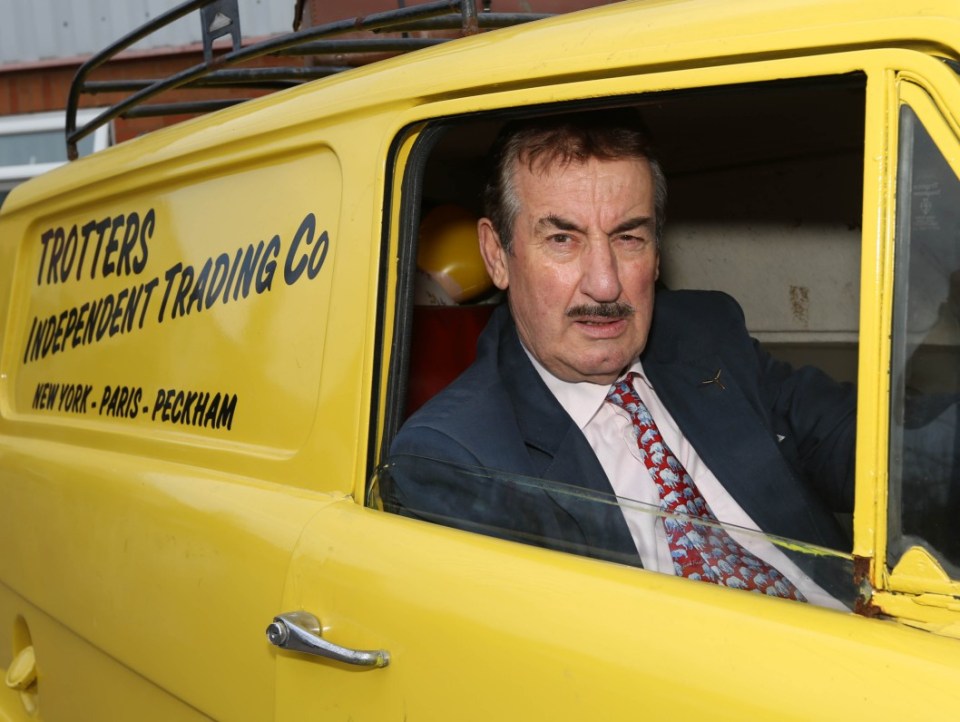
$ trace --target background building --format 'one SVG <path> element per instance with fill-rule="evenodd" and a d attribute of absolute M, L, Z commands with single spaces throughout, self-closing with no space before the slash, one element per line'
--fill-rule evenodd
<path fill-rule="evenodd" d="M 0 116 L 47 111 L 62 111 L 66 104 L 70 82 L 82 62 L 152 18 L 162 14 L 179 3 L 168 0 L 0 0 Z M 200 14 L 195 12 L 175 22 L 159 33 L 138 43 L 98 71 L 95 77 L 99 80 L 136 79 L 163 77 L 202 61 Z M 238 0 L 244 41 L 249 42 L 290 30 L 294 3 L 274 0 Z M 123 140 L 171 121 L 155 118 L 116 122 L 115 130 L 117 140 Z M 83 106 L 107 105 L 116 95 L 84 97 Z"/>
<path fill-rule="evenodd" d="M 88 59 L 147 22 L 182 4 L 177 0 L 0 0 L 0 201 L 15 184 L 67 160 L 63 121 L 70 85 L 79 68 Z M 236 2 L 244 47 L 277 35 L 347 18 L 423 4 L 429 0 L 217 0 L 227 6 Z M 135 44 L 91 73 L 89 81 L 131 81 L 164 78 L 204 62 L 200 12 L 194 11 Z M 115 119 L 108 130 L 80 147 L 81 155 L 110 142 L 119 142 L 190 116 L 182 114 Z M 476 0 L 478 11 L 560 13 L 603 4 L 610 0 Z M 157 100 L 164 103 L 248 97 L 262 91 L 193 88 L 170 91 Z M 367 54 L 347 57 L 260 59 L 254 65 L 318 65 L 346 66 L 368 62 L 381 56 Z M 130 91 L 81 96 L 80 109 L 108 106 L 125 97 Z M 230 35 L 218 39 L 214 49 L 231 46 Z M 447 38 L 458 31 L 439 31 Z M 353 37 L 371 34 L 352 33 Z"/>

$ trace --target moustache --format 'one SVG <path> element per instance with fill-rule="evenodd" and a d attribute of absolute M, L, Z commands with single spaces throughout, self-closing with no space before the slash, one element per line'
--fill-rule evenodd
<path fill-rule="evenodd" d="M 618 302 L 609 302 L 611 303 L 589 304 L 583 304 L 572 307 L 566 312 L 566 316 L 571 318 L 584 317 L 599 317 L 613 319 L 627 318 L 631 316 L 635 313 L 635 309 L 630 304 Z"/>

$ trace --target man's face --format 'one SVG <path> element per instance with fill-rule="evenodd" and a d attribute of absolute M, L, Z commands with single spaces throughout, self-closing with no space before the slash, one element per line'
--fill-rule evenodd
<path fill-rule="evenodd" d="M 655 238 L 654 192 L 649 163 L 644 159 L 601 160 L 590 159 L 582 163 L 554 163 L 531 170 L 526 163 L 518 163 L 514 170 L 519 207 L 510 252 L 505 252 L 488 218 L 478 222 L 481 248 L 490 275 L 499 289 L 509 289 L 509 304 L 523 344 L 550 373 L 565 381 L 611 383 L 645 346 L 651 320 L 659 261 Z"/>

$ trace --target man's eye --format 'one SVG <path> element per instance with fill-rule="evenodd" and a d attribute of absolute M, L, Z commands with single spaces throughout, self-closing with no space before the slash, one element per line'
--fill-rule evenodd
<path fill-rule="evenodd" d="M 573 238 L 568 234 L 554 234 L 549 237 L 549 240 L 553 243 L 562 245 L 570 242 Z"/>

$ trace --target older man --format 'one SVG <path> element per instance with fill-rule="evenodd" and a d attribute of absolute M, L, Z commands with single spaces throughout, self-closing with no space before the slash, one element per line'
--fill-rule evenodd
<path fill-rule="evenodd" d="M 832 513 L 853 507 L 854 392 L 811 368 L 796 370 L 771 358 L 749 337 L 739 305 L 721 293 L 655 291 L 666 196 L 665 178 L 632 114 L 617 110 L 525 121 L 506 127 L 494 149 L 496 167 L 486 191 L 487 216 L 478 223 L 480 246 L 490 277 L 508 295 L 480 339 L 476 363 L 403 425 L 392 447 L 392 482 L 387 485 L 386 503 L 402 513 L 532 543 L 627 561 L 639 559 L 645 568 L 794 599 L 817 598 L 821 588 L 761 537 L 727 533 L 716 524 L 735 525 L 838 549 L 848 545 Z"/>

